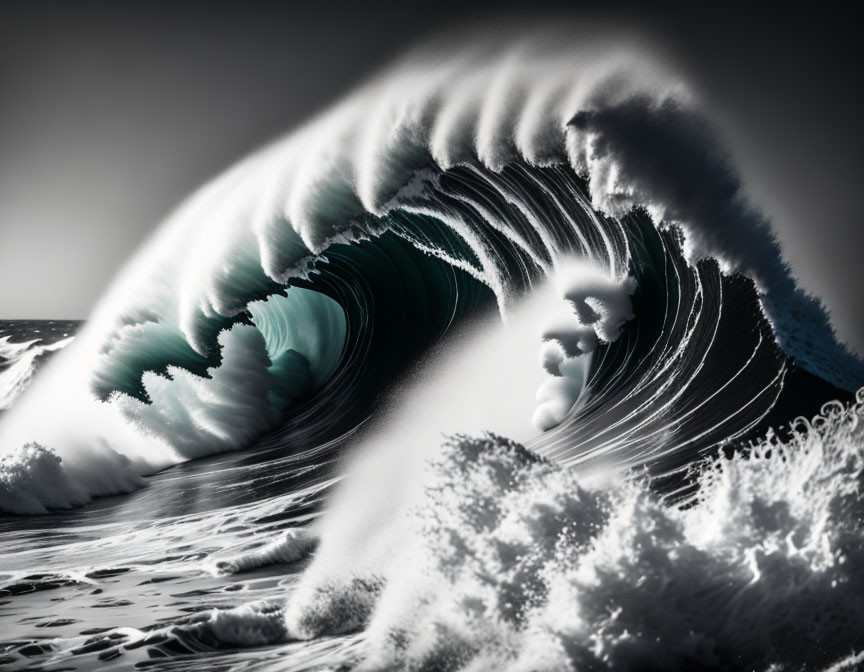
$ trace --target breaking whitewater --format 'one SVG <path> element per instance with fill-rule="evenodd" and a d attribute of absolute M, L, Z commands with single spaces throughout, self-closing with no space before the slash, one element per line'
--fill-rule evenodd
<path fill-rule="evenodd" d="M 302 128 L 249 157 L 192 196 L 128 264 L 85 324 L 0 322 L 0 665 L 3 669 L 310 670 L 853 670 L 864 664 L 864 391 L 864 363 L 837 341 L 822 303 L 800 291 L 768 224 L 752 203 L 712 125 L 686 86 L 644 56 L 585 46 L 575 49 L 547 36 L 507 46 L 414 53 Z"/>

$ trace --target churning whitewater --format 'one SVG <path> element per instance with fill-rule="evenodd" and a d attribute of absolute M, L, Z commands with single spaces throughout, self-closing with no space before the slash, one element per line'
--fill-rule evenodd
<path fill-rule="evenodd" d="M 752 202 L 710 120 L 683 82 L 644 55 L 543 36 L 460 51 L 419 50 L 298 130 L 257 152 L 197 192 L 171 216 L 122 272 L 75 336 L 39 341 L 35 325 L 13 325 L 17 336 L 0 336 L 0 526 L 0 617 L 11 624 L 0 640 L 0 666 L 125 669 L 144 663 L 162 670 L 226 669 L 597 670 L 852 670 L 864 660 L 864 545 L 862 508 L 864 363 L 836 339 L 822 303 L 800 290 L 768 223 Z"/>

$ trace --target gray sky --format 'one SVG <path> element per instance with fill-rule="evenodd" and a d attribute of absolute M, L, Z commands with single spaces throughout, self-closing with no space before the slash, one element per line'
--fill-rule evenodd
<path fill-rule="evenodd" d="M 327 3 L 80 2 L 11 0 L 0 5 L 0 288 L 0 318 L 83 318 L 120 265 L 173 207 L 195 188 L 240 157 L 312 115 L 420 38 L 465 19 L 479 20 L 508 3 L 396 4 L 355 3 L 346 10 Z M 608 22 L 646 31 L 690 79 L 727 128 L 732 149 L 760 204 L 776 219 L 784 249 L 805 287 L 824 296 L 842 336 L 864 351 L 864 302 L 858 296 L 862 234 L 857 196 L 864 174 L 861 131 L 864 48 L 852 17 L 822 4 L 819 13 L 788 9 L 722 7 L 690 9 L 668 5 L 650 11 L 606 2 L 601 16 Z M 566 3 L 576 16 L 597 14 L 589 4 Z M 540 17 L 557 8 L 539 1 L 531 4 Z"/>

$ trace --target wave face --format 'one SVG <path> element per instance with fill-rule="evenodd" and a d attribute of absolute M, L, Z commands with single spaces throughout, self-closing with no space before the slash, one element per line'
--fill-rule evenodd
<path fill-rule="evenodd" d="M 169 630 L 128 631 L 67 645 L 72 656 L 146 649 L 153 656 L 192 655 L 240 645 L 277 646 L 276 665 L 365 661 L 369 669 L 581 669 L 725 669 L 732 665 L 824 665 L 863 645 L 859 569 L 860 402 L 851 396 L 864 382 L 864 364 L 837 341 L 822 305 L 799 289 L 767 222 L 753 205 L 709 121 L 683 85 L 639 55 L 532 39 L 501 50 L 488 45 L 470 52 L 412 56 L 298 131 L 251 156 L 191 197 L 129 264 L 71 345 L 55 356 L 0 421 L 0 510 L 25 515 L 81 506 L 96 497 L 179 480 L 152 520 L 134 522 L 146 547 L 168 531 L 181 550 L 163 562 L 214 579 L 309 561 L 287 603 L 269 587 L 259 602 L 175 621 Z M 113 525 L 101 528 L 111 567 L 92 568 L 72 551 L 68 567 L 27 578 L 10 563 L 11 586 L 56 584 L 141 569 Z M 247 463 L 175 477 L 147 477 L 189 460 L 251 448 Z M 814 427 L 787 424 L 836 397 L 854 405 L 829 406 Z M 439 434 L 479 430 L 490 434 L 441 442 Z M 67 654 L 9 646 L 15 656 Z M 228 555 L 204 539 L 231 538 Z"/>

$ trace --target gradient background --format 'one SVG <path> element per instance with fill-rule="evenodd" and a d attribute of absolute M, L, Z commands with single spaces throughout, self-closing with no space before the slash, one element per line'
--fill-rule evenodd
<path fill-rule="evenodd" d="M 389 62 L 417 40 L 466 21 L 488 25 L 525 3 L 354 3 L 343 8 L 329 3 L 29 1 L 0 1 L 0 318 L 83 318 L 124 260 L 188 193 L 243 155 L 297 125 Z M 858 297 L 862 246 L 859 197 L 861 193 L 864 41 L 850 7 L 755 8 L 724 3 L 714 7 L 633 4 L 568 2 L 567 11 L 579 24 L 626 28 L 644 35 L 686 75 L 727 132 L 732 150 L 756 200 L 773 219 L 787 257 L 804 287 L 824 297 L 841 337 L 864 353 L 864 302 Z M 562 14 L 560 3 L 531 2 L 531 18 Z"/>

